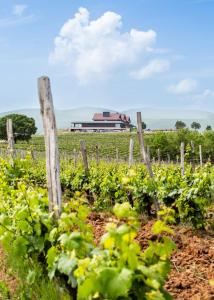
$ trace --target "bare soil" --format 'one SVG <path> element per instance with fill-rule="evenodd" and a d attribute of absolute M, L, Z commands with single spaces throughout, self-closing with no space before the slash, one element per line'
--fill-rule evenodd
<path fill-rule="evenodd" d="M 166 282 L 165 287 L 176 300 L 214 300 L 214 286 L 211 286 L 210 281 L 214 279 L 214 233 L 212 232 L 198 231 L 186 226 L 174 226 L 174 236 L 172 237 L 177 246 L 177 250 L 173 254 L 171 259 L 172 263 L 172 269 L 167 282 Z M 93 213 L 90 217 L 90 222 L 93 227 L 95 238 L 95 242 L 98 243 L 105 230 L 105 226 L 111 219 L 111 215 Z M 146 223 L 142 221 L 140 230 L 138 234 L 137 239 L 142 247 L 143 250 L 148 246 L 148 240 L 152 238 L 151 231 L 151 227 L 154 221 L 150 221 Z"/>
<path fill-rule="evenodd" d="M 171 259 L 172 263 L 172 269 L 165 287 L 168 290 L 175 300 L 214 300 L 214 286 L 211 286 L 210 281 L 214 279 L 214 233 L 212 232 L 198 231 L 186 226 L 175 226 L 173 239 L 177 246 L 177 250 L 173 254 Z M 19 282 L 11 271 L 7 268 L 5 256 L 1 248 L 0 249 L 0 283 L 4 282 L 9 291 L 10 295 L 14 295 Z M 110 214 L 92 213 L 89 219 L 89 223 L 92 225 L 96 244 L 98 244 L 102 235 L 105 231 L 105 227 L 108 222 L 112 221 L 112 217 Z M 154 221 L 142 222 L 137 238 L 143 250 L 148 246 L 148 240 L 152 239 L 151 228 Z M 6 299 L 1 297 L 1 292 L 0 295 L 0 300 Z"/>

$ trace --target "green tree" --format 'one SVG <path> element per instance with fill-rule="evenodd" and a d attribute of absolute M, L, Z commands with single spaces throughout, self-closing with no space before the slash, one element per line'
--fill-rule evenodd
<path fill-rule="evenodd" d="M 142 122 L 142 128 L 144 131 L 147 127 L 146 123 L 144 122 Z"/>
<path fill-rule="evenodd" d="M 183 121 L 177 120 L 175 124 L 175 128 L 178 129 L 182 129 L 186 127 L 186 125 Z"/>
<path fill-rule="evenodd" d="M 29 141 L 32 135 L 36 133 L 37 129 L 35 125 L 35 120 L 32 118 L 25 116 L 27 115 L 14 114 L 10 114 L 0 118 L 0 139 L 2 139 L 6 140 L 7 138 L 6 125 L 7 119 L 12 119 L 13 125 L 14 140 L 17 142 L 17 140 L 22 140 Z"/>
<path fill-rule="evenodd" d="M 211 125 L 207 125 L 206 130 L 212 130 L 212 129 Z"/>
<path fill-rule="evenodd" d="M 201 128 L 201 127 L 200 123 L 194 121 L 191 125 L 191 128 L 196 130 Z"/>

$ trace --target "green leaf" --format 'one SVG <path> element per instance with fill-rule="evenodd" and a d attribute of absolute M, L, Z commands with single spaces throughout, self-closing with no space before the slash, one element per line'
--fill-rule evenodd
<path fill-rule="evenodd" d="M 128 295 L 128 292 L 131 287 L 132 279 L 132 271 L 129 270 L 124 268 L 120 272 L 118 269 L 114 268 L 105 268 L 100 272 L 99 276 L 100 292 L 108 299 L 112 299 L 112 300 L 116 299 L 120 297 L 124 297 Z"/>
<path fill-rule="evenodd" d="M 160 220 L 159 220 L 155 222 L 152 228 L 152 230 L 153 234 L 157 235 L 162 233 L 165 232 L 171 234 L 173 234 L 173 230 L 162 221 Z"/>
<path fill-rule="evenodd" d="M 118 203 L 114 206 L 113 211 L 115 215 L 119 218 L 126 218 L 130 216 L 131 214 L 132 208 L 129 202 L 125 202 L 121 204 Z"/>
<path fill-rule="evenodd" d="M 78 262 L 76 258 L 75 257 L 71 257 L 68 255 L 64 253 L 62 253 L 59 257 L 58 264 L 58 268 L 61 273 L 68 275 L 72 272 L 77 265 Z"/>

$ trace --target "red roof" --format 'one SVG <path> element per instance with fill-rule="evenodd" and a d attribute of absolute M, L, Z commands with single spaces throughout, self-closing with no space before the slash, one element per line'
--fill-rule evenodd
<path fill-rule="evenodd" d="M 109 113 L 109 116 L 104 116 L 103 113 L 95 113 L 93 117 L 93 121 L 119 121 L 126 122 L 130 123 L 130 117 L 125 115 L 126 114 L 114 113 Z"/>

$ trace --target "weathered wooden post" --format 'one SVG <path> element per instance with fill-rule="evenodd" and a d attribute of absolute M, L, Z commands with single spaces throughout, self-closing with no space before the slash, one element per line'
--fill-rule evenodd
<path fill-rule="evenodd" d="M 129 150 L 129 166 L 130 168 L 133 164 L 134 162 L 133 155 L 134 145 L 134 141 L 131 137 L 130 139 Z"/>
<path fill-rule="evenodd" d="M 50 82 L 49 78 L 44 76 L 38 79 L 38 83 L 39 97 L 44 130 L 45 145 L 46 161 L 46 172 L 48 189 L 49 205 L 49 211 L 55 211 L 56 216 L 59 216 L 61 212 L 61 195 L 62 197 L 60 178 L 60 169 L 59 154 L 57 136 L 57 131 L 55 115 L 52 96 Z"/>
<path fill-rule="evenodd" d="M 172 163 L 171 162 L 170 155 L 169 153 L 167 154 L 168 164 Z"/>
<path fill-rule="evenodd" d="M 8 146 L 8 150 L 10 158 L 13 160 L 14 156 L 14 143 L 13 126 L 12 119 L 7 119 L 6 126 L 7 134 Z"/>
<path fill-rule="evenodd" d="M 82 156 L 83 162 L 85 173 L 88 173 L 89 169 L 87 155 L 87 151 L 85 143 L 82 139 L 80 142 L 80 147 Z"/>
<path fill-rule="evenodd" d="M 191 141 L 190 144 L 191 144 L 192 154 L 192 168 L 194 172 L 195 169 L 195 146 L 193 141 Z"/>
<path fill-rule="evenodd" d="M 184 163 L 185 161 L 184 156 L 185 158 L 184 148 L 184 144 L 182 141 L 180 149 L 181 162 L 180 160 L 181 166 L 181 175 L 184 176 L 185 172 L 185 164 Z"/>
<path fill-rule="evenodd" d="M 158 164 L 161 164 L 161 160 L 160 149 L 158 148 L 157 152 L 158 160 Z"/>
<path fill-rule="evenodd" d="M 140 150 L 142 158 L 143 159 L 148 171 L 150 178 L 152 178 L 152 179 L 154 183 L 154 174 L 152 169 L 151 164 L 148 158 L 148 156 L 146 152 L 145 146 L 143 133 L 142 126 L 142 121 L 141 112 L 137 112 L 137 122 L 138 136 L 140 144 Z M 156 208 L 156 211 L 159 211 L 159 204 L 157 199 L 154 199 L 154 203 Z"/>
<path fill-rule="evenodd" d="M 21 149 L 20 152 L 21 159 L 25 159 L 26 158 L 26 154 L 24 149 Z"/>
<path fill-rule="evenodd" d="M 202 149 L 202 145 L 199 145 L 199 152 L 200 164 L 201 168 L 203 165 L 203 160 Z"/>
<path fill-rule="evenodd" d="M 31 148 L 30 152 L 32 160 L 35 160 L 36 156 L 34 150 L 32 149 Z"/>

